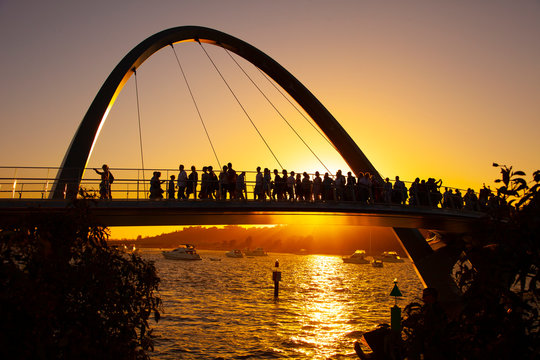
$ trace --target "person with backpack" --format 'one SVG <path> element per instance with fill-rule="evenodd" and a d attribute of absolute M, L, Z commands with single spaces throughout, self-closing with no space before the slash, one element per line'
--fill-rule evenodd
<path fill-rule="evenodd" d="M 102 172 L 94 168 L 94 171 L 101 176 L 100 191 L 100 199 L 112 199 L 112 196 L 111 185 L 114 181 L 114 177 L 110 171 L 108 165 L 104 164 L 102 167 Z"/>

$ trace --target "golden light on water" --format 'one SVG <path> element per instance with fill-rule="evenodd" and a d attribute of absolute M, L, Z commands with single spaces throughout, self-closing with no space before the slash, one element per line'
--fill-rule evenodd
<path fill-rule="evenodd" d="M 327 349 L 330 355 L 334 346 L 343 338 L 343 334 L 354 330 L 353 326 L 348 323 L 350 309 L 347 309 L 347 304 L 343 300 L 342 296 L 337 296 L 337 293 L 349 291 L 344 283 L 345 277 L 340 265 L 341 259 L 335 256 L 311 255 L 307 260 L 310 270 L 309 274 L 304 274 L 307 281 L 304 290 L 307 296 L 300 311 L 301 315 L 300 319 L 302 330 L 293 340 L 302 343 L 306 343 L 315 348 Z"/>
<path fill-rule="evenodd" d="M 335 328 L 324 326 L 324 324 L 330 324 L 342 315 L 345 310 L 342 303 L 335 301 L 335 297 L 333 297 L 333 283 L 341 277 L 340 273 L 335 265 L 337 258 L 329 256 L 313 256 L 311 263 L 313 271 L 311 281 L 313 286 L 317 287 L 318 291 L 315 297 L 311 301 L 306 304 L 306 313 L 311 323 L 320 324 L 315 338 L 313 339 L 315 343 L 322 344 L 329 344 L 334 343 L 341 334 L 341 328 L 338 332 Z"/>

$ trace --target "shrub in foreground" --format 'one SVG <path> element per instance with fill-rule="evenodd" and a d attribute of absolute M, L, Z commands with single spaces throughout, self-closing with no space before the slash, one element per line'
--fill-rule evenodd
<path fill-rule="evenodd" d="M 14 224 L 3 224 L 0 229 L 0 320 L 0 358 L 7 359 L 146 359 L 153 345 L 148 321 L 152 315 L 158 321 L 161 301 L 157 293 L 159 282 L 154 265 L 135 254 L 127 254 L 107 245 L 108 230 L 92 222 L 87 211 L 88 200 L 78 200 L 63 214 L 31 217 Z"/>

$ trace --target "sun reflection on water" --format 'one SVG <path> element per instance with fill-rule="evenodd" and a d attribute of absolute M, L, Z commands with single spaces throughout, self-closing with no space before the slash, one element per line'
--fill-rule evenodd
<path fill-rule="evenodd" d="M 341 340 L 343 333 L 353 331 L 352 324 L 347 324 L 349 311 L 347 303 L 342 294 L 348 291 L 345 285 L 345 275 L 341 268 L 341 259 L 335 256 L 314 255 L 308 257 L 308 268 L 311 272 L 306 276 L 305 297 L 301 311 L 301 331 L 295 339 L 302 343 L 310 344 L 318 352 L 322 350 L 330 354 L 336 351 L 335 346 Z M 315 355 L 307 347 L 307 355 Z"/>
<path fill-rule="evenodd" d="M 356 358 L 352 345 L 361 336 L 362 332 L 373 329 L 380 322 L 389 322 L 390 309 L 394 301 L 389 295 L 396 275 L 400 280 L 400 289 L 410 301 L 421 287 L 410 264 L 389 264 L 383 268 L 374 268 L 370 265 L 344 264 L 340 256 L 275 254 L 267 257 L 235 259 L 225 257 L 219 252 L 201 251 L 202 261 L 195 263 L 167 261 L 157 252 L 144 254 L 155 261 L 163 283 L 161 294 L 164 300 L 165 312 L 155 332 L 158 337 L 155 359 L 240 358 L 288 358 L 309 359 Z M 275 259 L 279 259 L 279 270 L 283 273 L 278 301 L 273 298 L 272 273 Z M 222 261 L 209 261 L 217 256 L 222 256 Z"/>

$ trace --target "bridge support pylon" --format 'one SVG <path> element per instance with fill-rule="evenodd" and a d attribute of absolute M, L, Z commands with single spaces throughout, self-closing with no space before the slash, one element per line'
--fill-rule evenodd
<path fill-rule="evenodd" d="M 450 246 L 443 246 L 436 250 L 431 247 L 418 229 L 408 228 L 393 228 L 394 233 L 399 240 L 403 248 L 412 261 L 414 267 L 424 286 L 436 288 L 439 294 L 439 301 L 445 308 L 449 312 L 458 307 L 461 300 L 461 292 L 452 277 L 452 269 L 459 257 L 460 251 Z"/>

